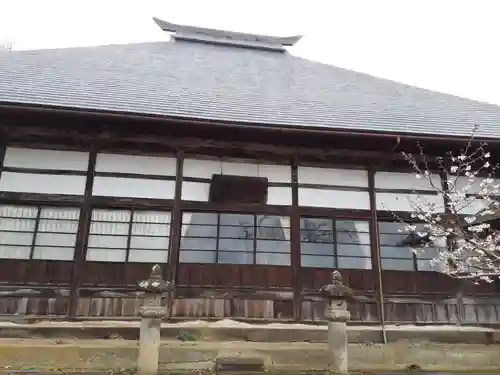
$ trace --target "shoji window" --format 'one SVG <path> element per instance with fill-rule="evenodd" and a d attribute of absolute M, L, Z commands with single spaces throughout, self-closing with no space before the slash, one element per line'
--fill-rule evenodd
<path fill-rule="evenodd" d="M 426 179 L 417 179 L 414 173 L 378 172 L 375 173 L 375 185 L 377 206 L 377 210 L 390 211 L 410 212 L 414 210 L 412 202 L 418 202 L 420 198 L 427 202 L 436 204 L 436 212 L 444 212 L 444 203 L 443 198 L 431 184 Z M 434 186 L 441 188 L 441 180 L 439 175 L 432 175 L 432 181 Z"/>
<path fill-rule="evenodd" d="M 381 262 L 382 270 L 419 271 L 437 271 L 440 266 L 431 264 L 431 260 L 438 256 L 440 246 L 446 245 L 441 241 L 437 241 L 426 248 L 417 240 L 412 240 L 411 235 L 407 233 L 401 232 L 402 224 L 398 222 L 379 222 L 380 244 Z M 415 224 L 417 233 L 425 234 L 423 224 Z M 416 249 L 415 253 L 413 249 Z"/>
<path fill-rule="evenodd" d="M 282 205 L 286 206 L 291 205 L 291 167 L 286 165 L 261 164 L 248 162 L 193 159 L 185 159 L 183 170 L 182 200 L 207 202 L 209 199 L 210 185 L 213 175 L 224 175 L 267 178 L 268 182 L 267 200 L 267 204 L 272 205 Z"/>
<path fill-rule="evenodd" d="M 170 212 L 151 211 L 113 210 L 93 209 L 92 218 L 88 243 L 86 260 L 98 262 L 126 262 L 149 263 L 167 263 L 168 257 L 170 222 L 171 216 Z"/>
<path fill-rule="evenodd" d="M 0 180 L 0 191 L 11 192 L 50 194 L 83 195 L 84 193 L 89 156 L 87 152 L 63 151 L 7 147 L 4 161 L 4 165 Z"/>
<path fill-rule="evenodd" d="M 79 208 L 42 207 L 22 206 L 12 206 L 2 205 L 0 209 L 0 259 L 27 259 L 72 261 L 74 256 L 76 237 L 78 226 Z"/>
<path fill-rule="evenodd" d="M 304 167 L 298 166 L 299 200 L 299 206 L 323 207 L 345 209 L 355 209 L 370 210 L 370 205 L 368 187 L 368 176 L 367 171 L 361 170 Z"/>
<path fill-rule="evenodd" d="M 265 215 L 239 214 L 195 213 L 183 213 L 182 234 L 180 249 L 180 263 L 187 263 L 251 264 L 283 265 L 290 265 L 290 222 L 288 217 Z"/>
<path fill-rule="evenodd" d="M 137 198 L 166 199 L 173 199 L 175 192 L 176 160 L 175 158 L 100 153 L 97 155 L 93 191 L 94 196 Z"/>
<path fill-rule="evenodd" d="M 324 218 L 308 218 L 302 217 L 300 223 L 300 231 L 301 243 L 300 247 L 302 267 L 332 268 L 347 269 L 371 269 L 372 267 L 369 226 L 367 221 L 336 220 Z"/>

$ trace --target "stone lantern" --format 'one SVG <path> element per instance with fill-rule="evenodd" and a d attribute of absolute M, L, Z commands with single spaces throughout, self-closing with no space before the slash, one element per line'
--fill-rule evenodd
<path fill-rule="evenodd" d="M 332 283 L 322 287 L 319 292 L 327 301 L 325 316 L 328 321 L 328 346 L 330 361 L 329 365 L 331 370 L 337 373 L 344 374 L 348 374 L 348 361 L 347 346 L 348 342 L 347 331 L 347 322 L 350 318 L 350 314 L 347 308 L 347 300 L 354 300 L 354 294 L 351 288 L 343 284 L 342 277 L 339 271 L 333 271 L 331 276 L 332 278 Z"/>
<path fill-rule="evenodd" d="M 162 319 L 166 314 L 166 307 L 162 302 L 163 293 L 168 292 L 172 290 L 172 284 L 162 279 L 162 273 L 160 265 L 156 264 L 152 269 L 151 274 L 147 280 L 143 280 L 138 283 L 138 290 L 143 291 L 143 303 L 140 309 L 141 322 L 140 327 L 139 348 L 138 369 L 141 374 L 156 374 L 158 370 L 159 353 L 161 338 L 161 323 Z"/>

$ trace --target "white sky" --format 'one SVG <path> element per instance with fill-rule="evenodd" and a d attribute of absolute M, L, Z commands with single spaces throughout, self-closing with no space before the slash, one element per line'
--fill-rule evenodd
<path fill-rule="evenodd" d="M 285 36 L 299 34 L 306 35 L 292 52 L 301 56 L 331 64 L 414 85 L 500 105 L 500 0 L 294 0 L 249 0 L 243 1 L 211 0 L 0 0 L 0 43 L 11 41 L 15 49 L 57 48 L 62 47 L 167 40 L 167 35 L 151 20 L 152 16 L 176 23 L 239 31 Z"/>

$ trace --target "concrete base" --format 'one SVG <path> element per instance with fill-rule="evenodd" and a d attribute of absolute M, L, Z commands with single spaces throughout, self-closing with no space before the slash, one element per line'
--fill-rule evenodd
<path fill-rule="evenodd" d="M 163 323 L 161 327 L 161 339 L 176 339 L 181 332 L 186 332 L 197 340 L 214 341 L 286 342 L 300 342 L 327 343 L 327 326 L 322 326 L 299 324 L 271 324 L 261 325 L 240 323 L 228 320 L 210 323 L 200 321 L 180 323 Z M 44 338 L 59 339 L 72 338 L 85 339 L 98 339 L 121 338 L 131 340 L 139 340 L 139 322 L 100 321 L 88 322 L 44 322 L 29 324 L 20 324 L 4 322 L 0 322 L 0 338 Z M 456 343 L 479 344 L 491 344 L 500 343 L 500 330 L 488 328 L 447 326 L 415 326 L 411 325 L 397 326 L 393 325 L 384 327 L 388 343 L 403 340 L 414 342 Z M 382 331 L 380 326 L 348 326 L 348 339 L 349 343 L 369 344 L 382 342 Z"/>
<path fill-rule="evenodd" d="M 329 368 L 339 374 L 346 374 L 348 370 L 348 355 L 347 350 L 348 348 L 346 322 L 340 322 L 330 321 L 328 324 L 328 346 L 330 361 Z"/>
<path fill-rule="evenodd" d="M 161 339 L 160 334 L 160 326 L 161 322 L 160 319 L 154 318 L 143 318 L 141 321 L 140 330 L 138 364 L 138 368 L 141 374 L 142 375 L 153 375 L 158 373 L 159 351 Z"/>
<path fill-rule="evenodd" d="M 229 352 L 233 358 L 237 354 L 239 358 L 253 358 L 253 364 L 264 363 L 268 371 L 290 372 L 296 374 L 303 371 L 324 371 L 328 366 L 329 361 L 327 344 L 313 343 L 262 343 L 240 342 L 195 342 L 163 341 L 160 350 L 160 370 L 169 370 L 175 373 L 198 373 L 203 370 L 214 371 L 217 357 L 226 357 Z M 137 365 L 138 346 L 136 341 L 120 340 L 58 340 L 36 339 L 0 339 L 0 370 L 7 369 L 53 370 L 58 369 L 99 369 L 134 370 Z M 425 371 L 456 371 L 460 373 L 471 371 L 490 371 L 495 374 L 500 374 L 500 345 L 487 345 L 439 344 L 428 343 L 414 344 L 404 340 L 387 345 L 377 344 L 370 345 L 350 344 L 348 349 L 350 370 L 379 371 L 399 371 L 418 366 Z"/>

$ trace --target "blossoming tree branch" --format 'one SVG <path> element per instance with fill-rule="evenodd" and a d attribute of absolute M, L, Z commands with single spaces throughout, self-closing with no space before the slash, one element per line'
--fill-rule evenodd
<path fill-rule="evenodd" d="M 498 166 L 491 163 L 491 155 L 485 143 L 477 144 L 474 140 L 475 128 L 465 147 L 458 152 L 449 151 L 446 155 L 434 158 L 431 163 L 419 144 L 419 157 L 403 152 L 404 157 L 411 165 L 419 182 L 431 187 L 440 199 L 429 199 L 432 195 L 415 194 L 411 201 L 412 211 L 409 219 L 404 220 L 394 214 L 402 224 L 401 232 L 407 232 L 412 240 L 410 245 L 415 253 L 424 252 L 432 249 L 434 253 L 431 263 L 433 268 L 456 278 L 482 280 L 490 282 L 500 277 L 500 227 L 493 224 L 500 219 L 500 186 L 495 178 Z"/>

